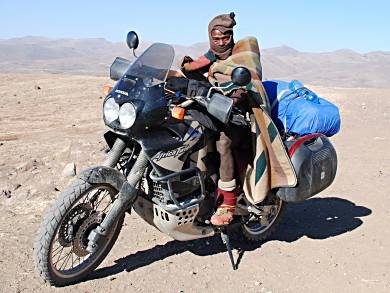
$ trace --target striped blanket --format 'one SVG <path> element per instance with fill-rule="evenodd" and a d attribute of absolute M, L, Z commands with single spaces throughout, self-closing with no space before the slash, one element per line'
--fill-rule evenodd
<path fill-rule="evenodd" d="M 234 46 L 232 55 L 225 60 L 218 60 L 209 68 L 209 80 L 211 84 L 221 86 L 229 86 L 222 91 L 226 96 L 233 90 L 240 87 L 232 84 L 231 83 L 231 72 L 238 66 L 244 66 L 250 70 L 252 76 L 252 80 L 245 88 L 248 92 L 249 98 L 256 102 L 252 109 L 253 113 L 252 118 L 252 132 L 256 134 L 256 147 L 254 160 L 252 165 L 248 165 L 245 176 L 243 188 L 247 198 L 251 203 L 255 204 L 264 200 L 270 190 L 274 188 L 295 186 L 297 182 L 296 175 L 288 155 L 284 147 L 282 140 L 276 127 L 269 115 L 270 107 L 268 99 L 261 80 L 262 76 L 259 48 L 256 38 L 250 37 L 241 40 Z"/>

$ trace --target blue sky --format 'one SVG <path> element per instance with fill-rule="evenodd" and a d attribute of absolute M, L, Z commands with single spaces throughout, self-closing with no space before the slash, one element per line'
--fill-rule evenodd
<path fill-rule="evenodd" d="M 141 39 L 186 45 L 207 40 L 207 24 L 215 15 L 235 11 L 237 24 L 235 28 L 236 39 L 250 35 L 256 36 L 264 48 L 287 45 L 302 51 L 319 52 L 348 48 L 362 53 L 379 50 L 390 51 L 390 1 L 381 0 L 361 1 L 343 0 L 311 1 L 307 0 L 263 1 L 228 0 L 164 1 L 124 1 L 58 0 L 12 1 L 0 0 L 0 39 L 5 39 L 30 35 L 57 38 L 69 37 L 74 38 L 99 37 L 116 42 L 123 41 L 128 30 L 136 30 Z"/>

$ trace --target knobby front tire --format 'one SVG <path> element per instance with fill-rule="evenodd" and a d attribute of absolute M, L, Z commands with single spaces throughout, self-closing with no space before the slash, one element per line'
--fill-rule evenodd
<path fill-rule="evenodd" d="M 62 193 L 53 206 L 49 210 L 40 226 L 34 246 L 34 257 L 36 269 L 44 281 L 54 286 L 64 286 L 73 284 L 85 278 L 102 262 L 109 252 L 117 239 L 123 224 L 125 214 L 121 215 L 113 229 L 97 251 L 82 258 L 79 251 L 77 256 L 74 251 L 75 247 L 73 237 L 78 234 L 76 230 L 85 227 L 90 230 L 97 225 L 93 220 L 92 214 L 99 212 L 97 207 L 95 212 L 92 207 L 97 204 L 92 203 L 93 197 L 95 201 L 100 200 L 99 205 L 103 200 L 96 197 L 95 193 L 102 194 L 101 190 L 110 195 L 108 201 L 112 202 L 118 192 L 116 189 L 111 186 L 103 184 L 90 184 L 82 180 L 78 179 Z M 63 253 L 64 249 L 70 250 L 71 256 L 68 256 L 68 263 L 71 257 L 72 268 L 67 268 L 67 264 L 59 266 L 58 263 L 54 263 L 55 256 L 54 249 Z M 82 239 L 80 243 L 86 243 L 85 238 L 89 230 Z M 83 216 L 86 212 L 91 216 Z M 86 254 L 86 250 L 82 250 L 82 254 Z M 76 215 L 72 219 L 70 215 Z M 70 224 L 65 223 L 64 220 L 69 222 Z M 76 266 L 72 267 L 74 261 Z M 54 248 L 57 243 L 58 248 Z M 82 223 L 89 220 L 86 224 Z M 62 235 L 59 236 L 60 231 Z"/>

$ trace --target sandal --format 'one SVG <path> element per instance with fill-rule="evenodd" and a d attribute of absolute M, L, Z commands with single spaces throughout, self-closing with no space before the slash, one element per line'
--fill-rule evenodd
<path fill-rule="evenodd" d="M 230 224 L 232 222 L 236 204 L 237 200 L 237 192 L 238 188 L 232 191 L 226 191 L 219 188 L 218 187 L 217 194 L 217 202 L 221 202 L 213 216 L 211 217 L 210 221 L 213 225 L 217 226 L 221 226 Z"/>

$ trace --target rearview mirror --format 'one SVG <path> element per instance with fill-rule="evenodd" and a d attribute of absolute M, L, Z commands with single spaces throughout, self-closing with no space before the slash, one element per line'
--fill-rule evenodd
<path fill-rule="evenodd" d="M 211 97 L 207 103 L 207 109 L 209 113 L 219 120 L 225 124 L 227 124 L 232 110 L 233 104 L 233 99 L 227 97 L 218 93 L 214 93 Z"/>
<path fill-rule="evenodd" d="M 232 82 L 236 85 L 241 86 L 245 86 L 249 84 L 251 80 L 251 74 L 249 70 L 247 68 L 243 67 L 237 67 L 232 71 L 231 78 Z"/>
<path fill-rule="evenodd" d="M 135 31 L 130 31 L 127 35 L 126 42 L 129 48 L 134 50 L 138 48 L 139 42 L 138 36 Z"/>

